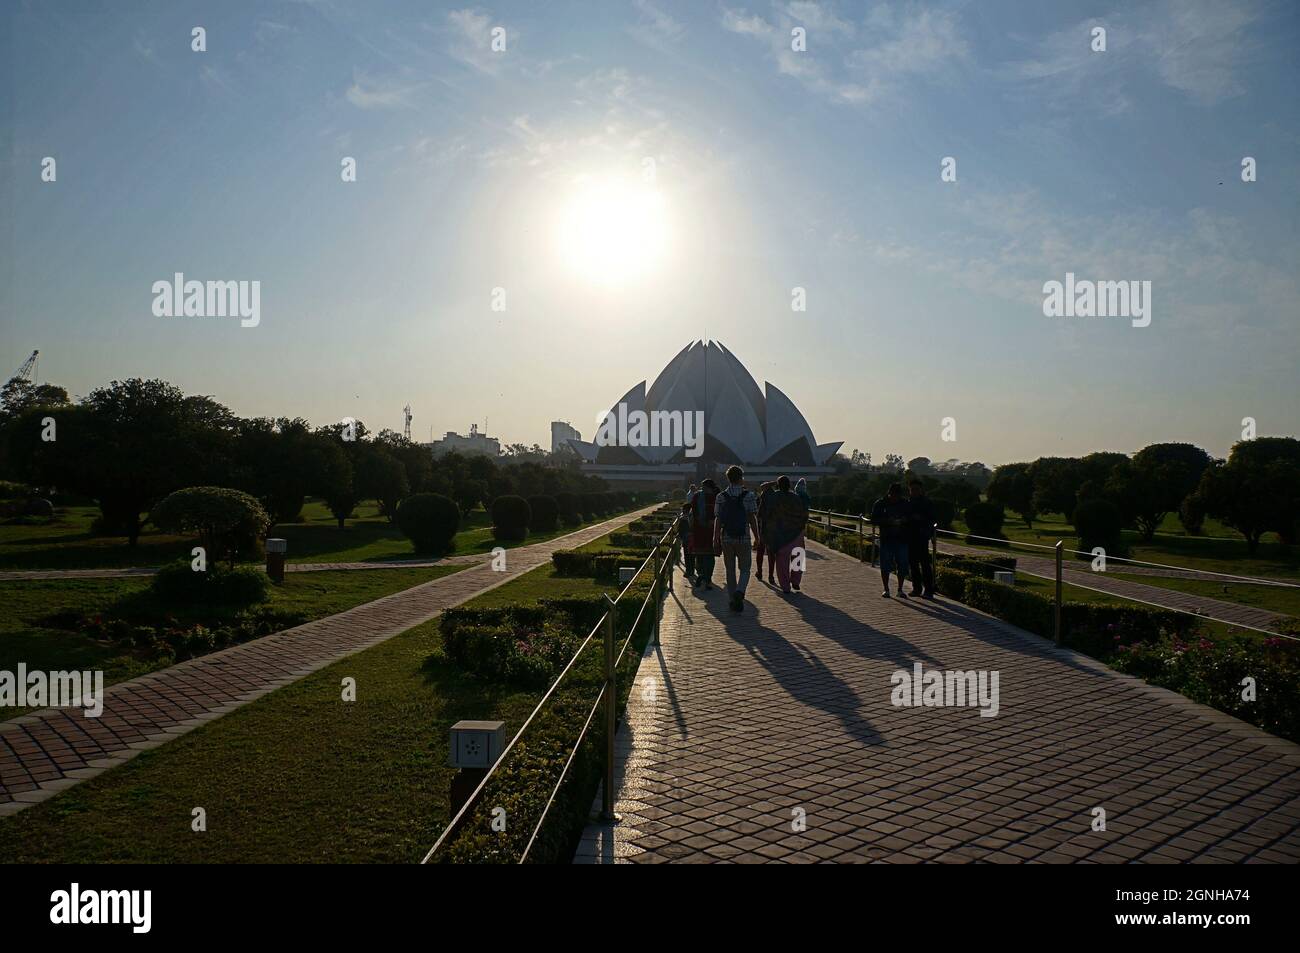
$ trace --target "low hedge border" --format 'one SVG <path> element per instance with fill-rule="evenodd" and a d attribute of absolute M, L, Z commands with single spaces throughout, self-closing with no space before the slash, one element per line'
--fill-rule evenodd
<path fill-rule="evenodd" d="M 649 554 L 650 550 L 637 550 L 620 549 L 599 551 L 571 550 L 558 550 L 552 553 L 552 562 L 558 575 L 608 579 L 617 579 L 619 567 L 628 565 L 639 566 Z"/>

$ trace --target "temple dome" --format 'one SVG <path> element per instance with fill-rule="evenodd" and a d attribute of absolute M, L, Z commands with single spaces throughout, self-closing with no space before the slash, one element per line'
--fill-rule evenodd
<path fill-rule="evenodd" d="M 752 466 L 825 466 L 843 442 L 818 444 L 804 416 L 789 397 L 768 381 L 762 391 L 741 362 L 718 342 L 696 340 L 683 349 L 667 365 L 647 390 L 644 380 L 629 390 L 620 401 L 628 411 L 704 412 L 706 457 L 718 463 L 736 462 Z M 681 447 L 653 446 L 607 446 L 571 439 L 570 444 L 588 463 L 611 464 L 684 462 Z M 617 413 L 618 403 L 610 412 Z"/>

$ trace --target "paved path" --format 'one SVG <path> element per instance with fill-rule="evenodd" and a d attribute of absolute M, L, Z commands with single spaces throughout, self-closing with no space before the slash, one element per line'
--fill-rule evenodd
<path fill-rule="evenodd" d="M 955 603 L 881 600 L 875 573 L 848 557 L 812 543 L 804 594 L 787 598 L 759 583 L 750 587 L 751 604 L 740 618 L 727 611 L 724 590 L 696 594 L 680 583 L 665 606 L 661 648 L 646 651 L 618 741 L 617 827 L 590 826 L 574 859 L 581 862 L 939 861 L 944 862 L 1300 862 L 1300 747 Z M 1001 708 L 994 718 L 967 707 L 893 707 L 890 675 L 918 664 L 930 668 L 998 671 Z M 1095 807 L 1105 810 L 1106 831 L 1093 831 Z"/>
<path fill-rule="evenodd" d="M 448 565 L 470 565 L 489 559 L 491 554 L 476 553 L 447 556 L 435 559 L 424 559 L 298 563 L 287 563 L 284 570 L 289 573 L 346 570 L 344 571 L 400 568 L 423 568 Z M 73 579 L 104 579 L 150 577 L 157 573 L 157 567 L 129 567 L 61 570 L 49 569 L 0 571 L 0 582 Z M 637 514 L 624 514 L 613 521 L 630 522 Z M 507 548 L 510 553 L 521 547 Z"/>
<path fill-rule="evenodd" d="M 1063 562 L 1062 577 L 1064 582 L 1195 614 L 1212 617 L 1218 620 L 1273 631 L 1278 623 L 1294 618 L 1285 614 L 1142 583 L 1129 579 L 1118 578 L 1110 572 L 1096 572 L 1080 567 L 1078 563 Z M 1055 580 L 1055 557 L 1044 557 L 1008 550 L 1017 560 L 1017 571 Z M 940 551 L 962 555 L 971 554 L 988 555 L 991 551 L 944 542 L 940 542 Z M 1129 573 L 1128 567 L 1114 568 L 1115 572 Z M 1214 581 L 1212 577 L 1200 576 L 1202 580 Z"/>
<path fill-rule="evenodd" d="M 507 572 L 492 572 L 490 555 L 477 556 L 478 565 L 328 617 L 185 662 L 106 688 L 102 717 L 87 718 L 80 709 L 44 709 L 0 723 L 0 816 L 15 812 L 188 731 L 348 655 L 363 650 L 430 619 L 438 613 L 549 561 L 553 551 L 581 545 L 659 507 L 654 506 L 552 540 L 509 550 Z"/>

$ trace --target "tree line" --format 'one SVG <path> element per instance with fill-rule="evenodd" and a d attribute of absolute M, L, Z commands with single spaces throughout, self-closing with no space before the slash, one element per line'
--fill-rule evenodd
<path fill-rule="evenodd" d="M 1061 513 L 1073 525 L 1078 507 L 1095 501 L 1112 507 L 1121 523 L 1136 530 L 1148 542 L 1169 514 L 1176 514 L 1189 535 L 1200 535 L 1207 515 L 1242 533 L 1250 553 L 1254 553 L 1264 532 L 1274 531 L 1285 544 L 1295 543 L 1300 512 L 1300 441 L 1290 437 L 1258 437 L 1236 443 L 1224 461 L 1189 443 L 1152 443 L 1131 456 L 1114 452 L 1097 452 L 1081 457 L 1043 457 L 1031 462 L 1009 463 L 996 468 L 986 491 L 988 500 L 1018 514 L 1030 528 L 1041 513 Z"/>
<path fill-rule="evenodd" d="M 488 457 L 453 453 L 434 459 L 429 450 L 388 429 L 373 433 L 361 422 L 314 427 L 301 417 L 240 417 L 209 396 L 187 395 L 167 381 L 135 379 L 113 381 L 73 403 L 62 388 L 14 379 L 0 391 L 0 478 L 94 500 L 102 512 L 95 529 L 107 535 L 124 535 L 134 547 L 151 508 L 175 490 L 193 486 L 218 486 L 242 490 L 258 500 L 274 522 L 298 522 L 307 497 L 321 499 L 342 527 L 361 501 L 375 500 L 382 514 L 394 520 L 401 500 L 415 493 L 438 493 L 452 498 L 464 513 L 506 494 L 585 497 L 607 491 L 603 479 L 582 474 L 576 466 L 556 467 L 530 461 L 505 466 Z"/>

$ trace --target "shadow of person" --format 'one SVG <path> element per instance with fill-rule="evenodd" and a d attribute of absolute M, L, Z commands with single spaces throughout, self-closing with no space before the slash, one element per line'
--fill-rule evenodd
<path fill-rule="evenodd" d="M 704 609 L 721 623 L 724 631 L 771 675 L 774 682 L 793 699 L 808 707 L 820 710 L 838 719 L 847 734 L 862 745 L 881 745 L 885 739 L 865 716 L 863 700 L 854 688 L 827 666 L 812 652 L 791 642 L 784 634 L 763 624 L 761 608 L 750 602 L 743 613 L 733 613 L 727 604 L 726 590 L 722 588 L 720 599 L 705 600 Z"/>

